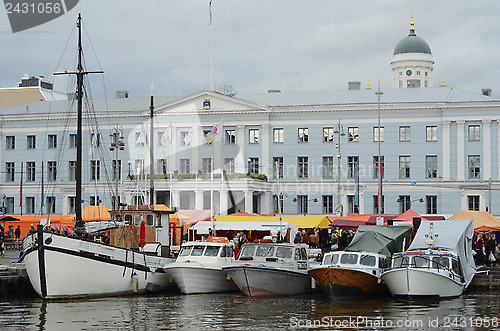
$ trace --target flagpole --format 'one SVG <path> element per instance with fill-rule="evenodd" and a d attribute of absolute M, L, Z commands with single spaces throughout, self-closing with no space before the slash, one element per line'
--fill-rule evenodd
<path fill-rule="evenodd" d="M 209 3 L 209 7 L 210 19 L 209 23 L 210 27 L 210 54 L 209 73 L 209 91 L 213 90 L 212 84 L 213 84 L 212 80 L 213 78 L 212 74 L 213 74 L 212 68 L 213 58 L 213 35 L 212 16 L 212 1 L 210 0 Z"/>
<path fill-rule="evenodd" d="M 21 170 L 20 187 L 20 214 L 22 217 L 23 213 L 23 204 L 22 200 L 23 180 L 23 167 L 24 163 L 22 161 L 21 163 Z"/>

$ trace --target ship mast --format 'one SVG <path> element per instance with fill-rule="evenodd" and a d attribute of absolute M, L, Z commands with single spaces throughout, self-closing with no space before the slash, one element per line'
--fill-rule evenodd
<path fill-rule="evenodd" d="M 76 146 L 76 161 L 75 172 L 76 186 L 75 209 L 76 213 L 74 230 L 76 234 L 81 235 L 85 234 L 85 226 L 82 217 L 82 140 L 82 130 L 83 122 L 82 118 L 83 92 L 83 80 L 85 75 L 91 73 L 103 73 L 103 71 L 84 71 L 82 61 L 83 53 L 81 31 L 81 21 L 82 23 L 81 13 L 79 13 L 77 21 L 78 37 L 78 62 L 76 71 L 72 72 L 54 73 L 54 75 L 62 75 L 69 74 L 76 75 L 77 81 L 76 93 L 77 103 L 77 123 Z"/>

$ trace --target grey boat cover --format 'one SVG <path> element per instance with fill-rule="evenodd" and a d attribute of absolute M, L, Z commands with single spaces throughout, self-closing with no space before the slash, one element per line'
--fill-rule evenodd
<path fill-rule="evenodd" d="M 433 248 L 439 248 L 456 253 L 459 257 L 459 261 L 467 287 L 473 279 L 476 269 L 472 252 L 472 243 L 474 231 L 473 220 L 442 220 L 440 221 L 422 221 L 415 237 L 408 250 L 425 249 L 430 248 L 426 241 L 432 233 L 434 238 Z"/>
<path fill-rule="evenodd" d="M 368 225 L 358 226 L 358 229 L 350 244 L 345 249 L 345 251 L 358 252 L 369 252 L 383 254 L 390 258 L 394 252 L 403 252 L 411 240 L 412 228 L 407 226 L 386 226 Z M 406 247 L 402 247 L 404 242 Z"/>

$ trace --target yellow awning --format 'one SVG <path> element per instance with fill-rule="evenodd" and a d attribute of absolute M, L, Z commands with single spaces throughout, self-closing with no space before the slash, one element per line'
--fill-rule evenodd
<path fill-rule="evenodd" d="M 296 225 L 301 228 L 328 228 L 330 223 L 330 222 L 326 216 L 282 216 L 282 222 L 288 222 Z M 241 216 L 221 215 L 217 215 L 214 219 L 218 222 L 280 222 L 280 218 L 277 216 Z"/>

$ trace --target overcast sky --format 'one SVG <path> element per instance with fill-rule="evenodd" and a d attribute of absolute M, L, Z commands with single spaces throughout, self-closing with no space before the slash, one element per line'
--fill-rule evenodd
<path fill-rule="evenodd" d="M 212 23 L 210 27 L 208 0 L 80 0 L 80 4 L 68 13 L 50 22 L 23 32 L 12 33 L 5 10 L 0 13 L 1 62 L 0 87 L 15 87 L 24 73 L 49 78 L 55 70 L 74 69 L 76 53 L 76 31 L 70 41 L 78 12 L 82 12 L 86 32 L 85 43 L 87 70 L 105 70 L 104 78 L 92 78 L 92 90 L 95 97 L 115 97 L 115 90 L 128 90 L 131 97 L 144 97 L 150 95 L 150 85 L 154 82 L 154 94 L 160 96 L 185 95 L 206 89 L 210 80 L 210 48 L 213 55 L 213 83 L 231 86 L 239 93 L 265 92 L 269 89 L 288 91 L 347 90 L 347 81 L 361 81 L 364 88 L 369 78 L 372 88 L 380 81 L 382 88 L 392 88 L 391 61 L 395 45 L 409 33 L 411 15 L 414 15 L 416 34 L 429 42 L 434 59 L 433 86 L 439 86 L 443 77 L 447 85 L 479 93 L 482 88 L 492 88 L 494 96 L 500 97 L 500 21 L 500 0 L 473 1 L 467 0 L 440 1 L 432 0 L 405 1 L 395 0 L 212 0 Z M 211 28 L 213 39 L 211 48 Z"/>

